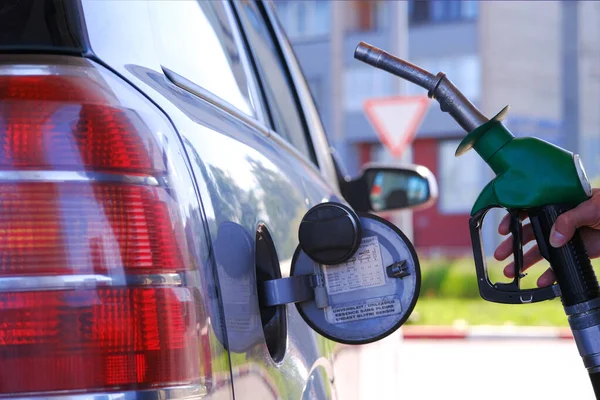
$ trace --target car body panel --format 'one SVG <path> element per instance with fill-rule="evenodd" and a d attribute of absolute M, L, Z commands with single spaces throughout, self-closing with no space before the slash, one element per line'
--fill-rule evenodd
<path fill-rule="evenodd" d="M 290 263 L 297 244 L 297 229 L 303 214 L 312 206 L 322 201 L 340 200 L 337 188 L 323 179 L 332 175 L 332 160 L 326 161 L 325 173 L 260 122 L 243 120 L 224 105 L 214 104 L 176 85 L 166 76 L 152 39 L 155 34 L 148 5 L 145 1 L 83 1 L 83 9 L 91 51 L 96 59 L 122 76 L 154 102 L 170 119 L 182 139 L 196 182 L 196 189 L 203 207 L 204 218 L 210 235 L 216 274 L 203 277 L 215 289 L 209 307 L 214 311 L 212 323 L 216 337 L 230 349 L 232 384 L 220 384 L 208 398 L 255 398 L 261 392 L 267 398 L 334 398 L 331 345 L 308 327 L 292 304 L 287 306 L 287 347 L 284 359 L 278 363 L 273 361 L 266 347 L 258 310 L 254 263 L 254 241 L 257 225 L 264 224 L 272 235 L 281 267 L 282 276 L 288 276 Z M 322 138 L 316 144 L 321 162 L 327 152 Z M 222 323 L 226 327 L 227 337 L 223 336 Z M 223 239 L 222 229 L 229 234 Z M 224 322 L 218 318 L 224 312 Z"/>

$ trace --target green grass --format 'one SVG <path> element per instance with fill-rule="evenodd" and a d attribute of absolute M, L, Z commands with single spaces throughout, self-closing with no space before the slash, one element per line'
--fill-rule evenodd
<path fill-rule="evenodd" d="M 503 325 L 530 326 L 568 326 L 567 318 L 563 310 L 560 300 L 555 300 L 532 304 L 510 305 L 486 302 L 482 299 L 448 299 L 420 298 L 408 322 L 409 325 Z"/>
<path fill-rule="evenodd" d="M 482 325 L 554 326 L 569 326 L 559 299 L 532 304 L 511 305 L 492 303 L 482 300 L 479 294 L 473 259 L 468 258 L 454 259 L 438 259 L 421 259 L 422 283 L 420 298 L 408 323 L 424 325 L 451 325 L 455 324 Z M 521 288 L 536 288 L 537 279 L 548 267 L 548 263 L 544 261 L 526 271 L 527 275 L 521 282 Z M 488 271 L 492 282 L 509 282 L 502 272 L 505 262 L 501 263 L 492 259 L 487 259 Z M 600 271 L 600 259 L 596 259 L 592 262 L 598 275 Z"/>
<path fill-rule="evenodd" d="M 422 297 L 432 298 L 461 298 L 480 299 L 474 263 L 472 259 L 464 258 L 451 260 L 445 259 L 433 259 L 421 261 L 422 280 L 422 286 L 421 291 Z M 527 275 L 521 282 L 521 288 L 532 288 L 536 287 L 537 278 L 548 268 L 548 264 L 544 262 L 543 261 L 526 271 Z M 509 282 L 510 280 L 503 276 L 503 268 L 507 263 L 501 263 L 490 258 L 487 262 L 490 279 L 494 282 Z"/>

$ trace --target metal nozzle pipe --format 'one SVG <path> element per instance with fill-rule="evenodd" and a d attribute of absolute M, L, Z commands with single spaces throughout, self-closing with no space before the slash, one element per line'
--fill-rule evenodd
<path fill-rule="evenodd" d="M 428 97 L 439 101 L 442 112 L 448 112 L 466 132 L 470 132 L 489 120 L 453 85 L 453 83 L 441 72 L 435 75 L 423 69 L 362 41 L 357 47 L 354 54 L 355 58 L 368 64 L 393 74 L 411 82 L 427 90 Z"/>
<path fill-rule="evenodd" d="M 378 48 L 364 42 L 360 42 L 355 51 L 354 58 L 364 62 L 375 67 L 386 71 L 400 77 L 428 90 L 428 91 L 435 87 L 436 80 L 436 76 L 425 70 L 419 67 L 392 55 Z"/>

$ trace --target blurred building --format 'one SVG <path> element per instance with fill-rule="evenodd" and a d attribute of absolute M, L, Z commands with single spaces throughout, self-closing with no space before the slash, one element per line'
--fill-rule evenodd
<path fill-rule="evenodd" d="M 580 153 L 592 178 L 600 175 L 600 9 L 600 2 L 548 1 L 518 1 L 415 0 L 407 1 L 360 0 L 335 1 L 322 0 L 275 0 L 276 6 L 311 87 L 331 141 L 341 154 L 350 173 L 357 174 L 362 164 L 369 161 L 396 161 L 382 147 L 376 134 L 363 113 L 362 105 L 366 99 L 399 95 L 425 94 L 423 90 L 353 59 L 354 47 L 362 40 L 382 48 L 435 73 L 442 71 L 477 105 L 491 118 L 508 103 L 512 106 L 506 122 L 514 134 L 540 137 Z M 473 151 L 456 160 L 454 152 L 464 134 L 452 119 L 440 111 L 433 101 L 410 152 L 402 160 L 427 165 L 439 179 L 440 197 L 436 206 L 413 214 L 413 239 L 420 252 L 437 252 L 447 255 L 471 254 L 468 220 L 470 209 L 480 191 L 492 176 L 487 167 Z M 498 241 L 493 222 L 486 227 L 485 238 L 490 248 Z M 491 216 L 497 221 L 499 214 Z"/>

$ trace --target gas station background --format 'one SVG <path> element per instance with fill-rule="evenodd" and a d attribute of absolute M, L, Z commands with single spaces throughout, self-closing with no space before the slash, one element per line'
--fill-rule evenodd
<path fill-rule="evenodd" d="M 468 98 L 490 118 L 510 103 L 511 109 L 505 123 L 516 136 L 536 136 L 580 154 L 594 186 L 600 185 L 600 21 L 600 1 L 482 1 L 438 0 L 386 1 L 382 0 L 276 0 L 275 4 L 307 78 L 325 125 L 330 142 L 341 156 L 349 175 L 357 176 L 362 165 L 370 161 L 399 163 L 412 162 L 426 166 L 437 176 L 440 192 L 436 205 L 424 211 L 404 212 L 389 216 L 411 236 L 420 254 L 450 257 L 472 255 L 468 226 L 470 208 L 479 192 L 492 177 L 491 171 L 473 151 L 456 160 L 454 152 L 465 132 L 432 101 L 410 149 L 399 159 L 393 158 L 383 146 L 364 113 L 363 104 L 368 99 L 395 96 L 425 94 L 423 90 L 389 74 L 366 65 L 353 58 L 354 49 L 361 40 L 370 43 L 435 73 L 443 71 Z M 496 223 L 502 214 L 498 211 L 484 227 L 484 239 L 488 255 L 501 239 L 496 233 Z"/>

